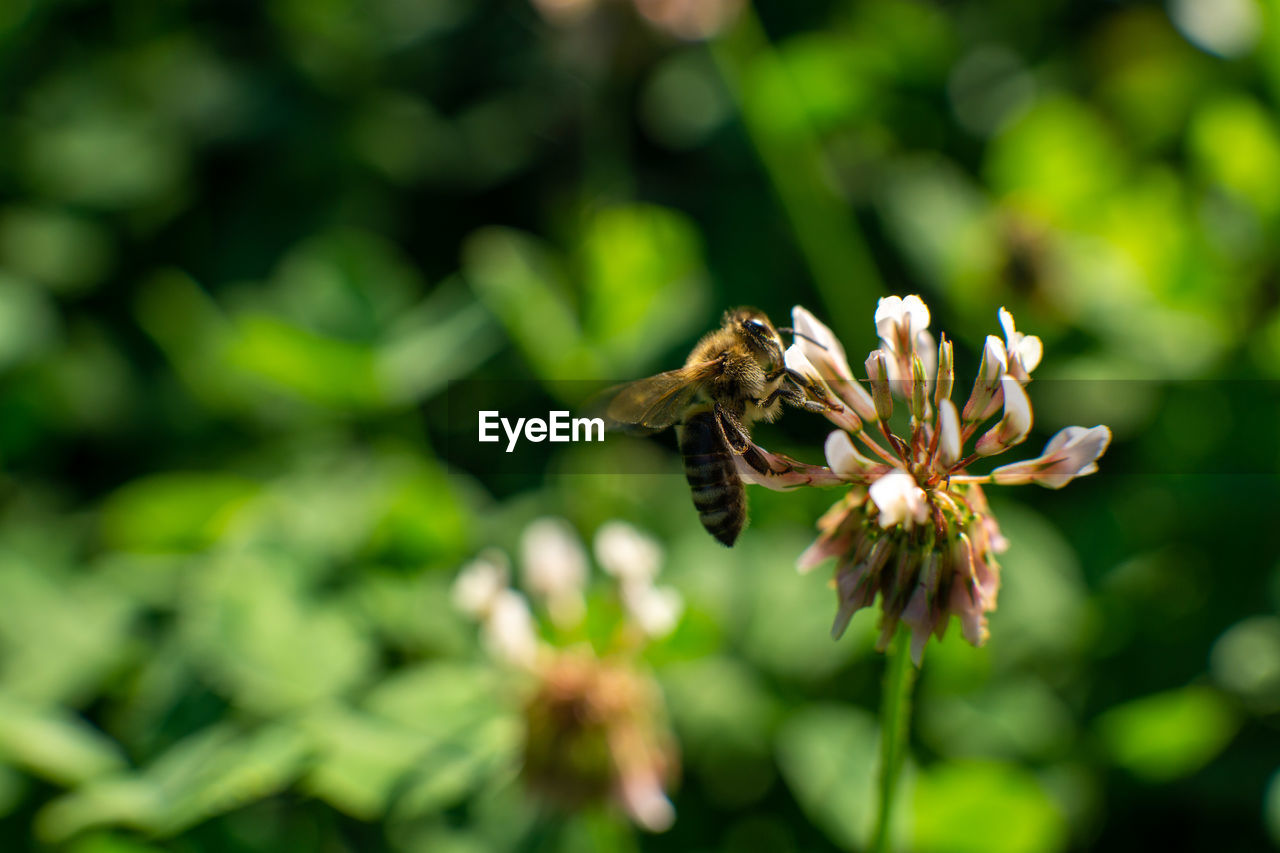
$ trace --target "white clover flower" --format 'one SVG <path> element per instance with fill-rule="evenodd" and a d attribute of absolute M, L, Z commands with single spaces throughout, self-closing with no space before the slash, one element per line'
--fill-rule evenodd
<path fill-rule="evenodd" d="M 837 399 L 863 420 L 875 420 L 876 412 L 870 395 L 853 376 L 844 348 L 829 328 L 801 306 L 795 306 L 792 312 L 793 324 L 797 333 L 795 342 L 789 350 L 797 350 L 816 370 L 834 392 Z"/>
<path fill-rule="evenodd" d="M 904 470 L 896 468 L 873 482 L 868 489 L 869 495 L 879 512 L 879 523 L 882 529 L 900 525 L 910 530 L 914 523 L 922 523 L 928 519 L 928 503 L 925 494 L 913 476 Z"/>
<path fill-rule="evenodd" d="M 1008 358 L 1008 368 L 1010 373 L 1024 385 L 1030 380 L 1030 374 L 1040 362 L 1043 354 L 1043 346 L 1039 337 L 1025 335 L 1016 331 L 1014 320 L 1010 312 L 1003 307 L 998 311 L 999 320 L 1006 337 L 1005 346 Z"/>
<path fill-rule="evenodd" d="M 1050 439 L 1041 455 L 1034 459 L 998 467 L 990 473 L 993 481 L 1003 485 L 1013 485 L 1033 482 L 1052 489 L 1059 489 L 1077 477 L 1097 472 L 1096 462 L 1108 447 L 1111 437 L 1110 429 L 1100 425 L 1088 429 L 1076 426 L 1065 428 Z"/>
<path fill-rule="evenodd" d="M 969 465 L 1026 441 L 1035 420 L 1025 387 L 1044 353 L 1040 338 L 1019 333 L 1007 309 L 997 313 L 1005 337 L 986 336 L 977 377 L 962 410 L 950 399 L 955 385 L 953 345 L 944 335 L 937 346 L 928 331 L 930 312 L 918 296 L 882 298 L 874 316 L 880 344 L 864 361 L 869 394 L 851 374 L 844 348 L 825 325 L 799 306 L 793 312 L 796 328 L 814 341 L 805 344 L 798 338 L 790 365 L 807 377 L 815 370 L 847 402 L 857 395 L 861 420 L 854 428 L 836 412 L 823 413 L 838 428 L 825 441 L 826 467 L 810 466 L 754 448 L 764 465 L 737 462 L 742 480 L 780 490 L 803 485 L 830 485 L 834 479 L 849 484 L 849 491 L 818 521 L 819 535 L 796 564 L 801 573 L 834 556 L 838 611 L 831 633 L 838 638 L 856 610 L 878 602 L 882 613 L 879 647 L 882 651 L 901 622 L 912 630 L 912 656 L 918 664 L 929 636 L 941 637 L 954 614 L 967 641 L 979 646 L 987 637 L 987 614 L 995 608 L 999 586 L 998 556 L 1008 545 L 986 503 L 981 484 L 1035 483 L 1057 489 L 1076 477 L 1094 472 L 1111 436 L 1107 427 L 1069 427 L 1050 440 L 1041 457 L 996 468 L 991 474 L 970 474 Z M 905 400 L 911 415 L 907 432 L 898 436 L 891 427 L 895 396 Z M 999 420 L 979 436 L 979 429 L 999 412 Z"/>
<path fill-rule="evenodd" d="M 793 326 L 797 333 L 796 342 L 793 347 L 798 349 L 808 362 L 822 369 L 825 375 L 852 380 L 853 375 L 843 346 L 828 327 L 820 322 L 813 314 L 800 306 L 795 306 L 792 311 Z"/>
<path fill-rule="evenodd" d="M 874 319 L 879 337 L 891 353 L 900 354 L 911 349 L 917 334 L 927 330 L 931 320 L 929 310 L 919 296 L 911 295 L 905 298 L 894 296 L 879 299 Z"/>
<path fill-rule="evenodd" d="M 521 536 L 521 556 L 522 584 L 529 593 L 545 603 L 554 622 L 562 628 L 578 624 L 584 612 L 583 590 L 587 579 L 587 554 L 571 525 L 562 519 L 552 518 L 540 518 L 529 524 Z"/>
<path fill-rule="evenodd" d="M 509 588 L 503 588 L 496 597 L 483 624 L 485 642 L 492 656 L 498 661 L 520 668 L 531 669 L 537 661 L 539 645 L 534 620 L 525 598 Z"/>
<path fill-rule="evenodd" d="M 848 433 L 838 430 L 830 433 L 824 447 L 827 463 L 832 472 L 845 479 L 869 478 L 887 471 L 887 466 L 870 459 L 859 452 L 854 446 Z"/>
<path fill-rule="evenodd" d="M 489 612 L 501 591 L 507 588 L 509 577 L 508 561 L 502 552 L 491 549 L 482 553 L 460 571 L 452 586 L 452 600 L 455 607 L 465 615 L 478 618 Z"/>
<path fill-rule="evenodd" d="M 597 561 L 606 573 L 624 582 L 651 583 L 658 574 L 662 556 L 662 548 L 656 540 L 623 521 L 613 520 L 602 525 L 597 532 L 594 541 L 594 552 Z"/>
<path fill-rule="evenodd" d="M 1001 377 L 1001 390 L 1004 403 L 1004 414 L 1000 421 L 979 439 L 974 450 L 980 455 L 985 456 L 997 454 L 1024 441 L 1031 430 L 1033 417 L 1029 399 L 1021 384 L 1013 376 L 1008 375 Z"/>
<path fill-rule="evenodd" d="M 683 598 L 678 591 L 669 586 L 656 586 L 642 581 L 623 584 L 621 591 L 622 602 L 631 620 L 648 638 L 659 639 L 670 634 L 678 624 L 684 608 Z"/>

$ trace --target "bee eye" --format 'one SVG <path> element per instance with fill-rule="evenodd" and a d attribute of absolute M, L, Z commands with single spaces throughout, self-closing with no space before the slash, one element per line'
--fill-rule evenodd
<path fill-rule="evenodd" d="M 760 333 L 764 332 L 765 328 L 764 324 L 760 321 L 755 319 L 749 319 L 744 322 L 744 325 L 753 331 Z"/>

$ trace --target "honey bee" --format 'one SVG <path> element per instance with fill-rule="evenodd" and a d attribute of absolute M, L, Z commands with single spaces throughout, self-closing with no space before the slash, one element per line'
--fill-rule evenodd
<path fill-rule="evenodd" d="M 780 415 L 783 402 L 812 411 L 825 411 L 835 407 L 820 387 L 785 366 L 782 338 L 765 314 L 755 308 L 741 307 L 725 313 L 721 327 L 701 338 L 682 367 L 606 391 L 602 407 L 607 427 L 648 435 L 678 424 L 678 440 L 694 504 L 704 528 L 725 546 L 732 546 L 746 523 L 746 494 L 734 459 L 739 456 L 760 473 L 769 473 L 769 464 L 753 446 L 748 430 L 754 421 L 772 422 Z"/>

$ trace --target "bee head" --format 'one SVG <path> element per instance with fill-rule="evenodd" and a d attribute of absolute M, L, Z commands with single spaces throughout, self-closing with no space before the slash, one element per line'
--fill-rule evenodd
<path fill-rule="evenodd" d="M 783 350 L 781 338 L 773 325 L 764 313 L 754 308 L 739 308 L 726 315 L 726 325 L 734 329 L 752 350 L 780 363 Z"/>

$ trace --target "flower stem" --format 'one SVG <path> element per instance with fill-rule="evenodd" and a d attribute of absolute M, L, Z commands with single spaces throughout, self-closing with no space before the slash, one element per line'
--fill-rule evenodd
<path fill-rule="evenodd" d="M 906 751 L 911 712 L 911 696 L 917 672 L 910 657 L 910 631 L 900 625 L 889 652 L 885 675 L 881 716 L 881 755 L 879 779 L 879 805 L 871 849 L 872 853 L 887 853 L 890 849 L 892 817 L 896 794 Z"/>

